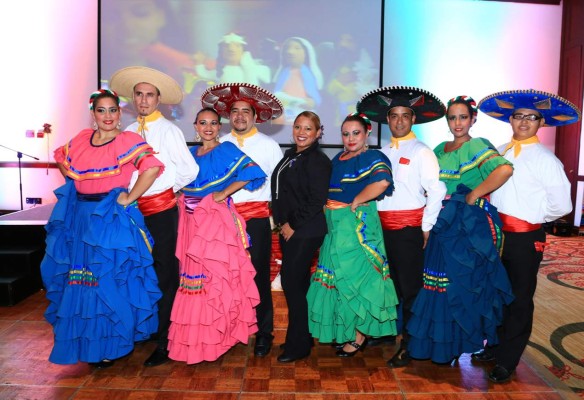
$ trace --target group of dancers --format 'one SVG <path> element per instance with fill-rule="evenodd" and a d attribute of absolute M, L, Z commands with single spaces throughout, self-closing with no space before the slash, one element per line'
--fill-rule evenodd
<path fill-rule="evenodd" d="M 536 138 L 539 127 L 564 125 L 580 121 L 580 111 L 565 98 L 535 90 L 514 90 L 496 93 L 477 102 L 465 94 L 443 102 L 425 89 L 401 86 L 384 87 L 365 94 L 341 125 L 340 134 L 345 148 L 330 160 L 318 145 L 323 129 L 317 114 L 303 110 L 292 122 L 293 145 L 284 154 L 277 143 L 255 126 L 282 116 L 283 105 L 275 95 L 253 84 L 221 83 L 205 90 L 194 123 L 199 145 L 187 149 L 182 132 L 158 110 L 159 105 L 181 103 L 181 87 L 169 76 L 146 67 L 128 67 L 113 74 L 109 88 L 91 94 L 90 114 L 95 123 L 55 151 L 55 159 L 67 182 L 55 191 L 58 200 L 47 226 L 47 251 L 41 269 L 49 303 L 45 318 L 53 325 L 55 343 L 49 361 L 61 364 L 87 362 L 104 369 L 132 351 L 136 342 L 154 339 L 158 345 L 143 365 L 156 366 L 172 360 L 194 363 L 216 360 L 238 343 L 246 343 L 255 334 L 254 355 L 262 358 L 271 352 L 274 335 L 270 274 L 272 230 L 277 231 L 282 252 L 281 280 L 289 311 L 289 324 L 278 362 L 293 362 L 309 356 L 316 337 L 320 343 L 334 343 L 338 357 L 351 357 L 364 350 L 369 340 L 402 334 L 398 350 L 387 362 L 390 368 L 404 367 L 414 359 L 429 359 L 437 363 L 452 363 L 463 353 L 472 353 L 473 361 L 497 361 L 488 378 L 497 383 L 510 380 L 531 334 L 537 272 L 546 242 L 542 225 L 571 212 L 570 186 L 560 161 Z M 469 136 L 480 112 L 511 125 L 512 141 L 496 149 L 487 139 Z M 413 133 L 412 126 L 444 118 L 453 137 L 431 150 Z M 379 150 L 368 148 L 371 121 L 389 125 L 390 143 Z M 122 131 L 120 95 L 133 100 L 138 120 Z M 229 120 L 230 132 L 220 137 L 222 118 Z M 311 274 L 312 259 L 318 254 L 317 270 Z"/>

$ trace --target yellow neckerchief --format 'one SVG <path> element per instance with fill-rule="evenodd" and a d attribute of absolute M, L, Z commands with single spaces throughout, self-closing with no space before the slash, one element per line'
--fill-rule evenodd
<path fill-rule="evenodd" d="M 508 150 L 509 150 L 514 147 L 514 156 L 515 158 L 520 154 L 521 150 L 521 145 L 528 144 L 538 143 L 540 142 L 537 136 L 535 135 L 527 139 L 521 140 L 517 140 L 512 138 L 510 143 L 506 146 L 502 153 L 503 156 Z"/>
<path fill-rule="evenodd" d="M 231 135 L 236 138 L 238 145 L 238 147 L 243 147 L 244 145 L 244 140 L 255 135 L 258 131 L 256 127 L 253 127 L 248 133 L 240 135 L 241 134 L 236 134 L 232 129 L 231 134 Z"/>
<path fill-rule="evenodd" d="M 145 138 L 145 134 L 144 136 L 145 131 L 148 131 L 147 123 L 155 121 L 161 117 L 162 117 L 162 113 L 159 110 L 155 110 L 154 112 L 147 116 L 138 116 L 137 118 L 138 124 L 139 122 L 138 133 L 144 138 Z"/>
<path fill-rule="evenodd" d="M 414 139 L 416 138 L 416 136 L 413 131 L 410 131 L 406 136 L 399 138 L 397 138 L 393 137 L 393 134 L 390 138 L 391 142 L 390 146 L 391 148 L 396 147 L 394 148 L 399 149 L 399 143 L 400 141 L 404 141 Z"/>

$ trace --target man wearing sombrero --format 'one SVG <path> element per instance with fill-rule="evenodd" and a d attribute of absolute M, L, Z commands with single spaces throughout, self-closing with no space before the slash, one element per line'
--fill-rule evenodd
<path fill-rule="evenodd" d="M 256 190 L 250 191 L 243 188 L 232 195 L 237 211 L 242 215 L 246 222 L 251 244 L 249 250 L 252 262 L 257 272 L 255 280 L 260 296 L 260 303 L 256 309 L 258 328 L 254 349 L 254 354 L 259 357 L 265 356 L 270 352 L 273 339 L 273 308 L 270 281 L 270 263 L 272 236 L 269 218 L 270 214 L 269 203 L 271 199 L 270 178 L 274 169 L 283 156 L 280 146 L 275 140 L 264 134 L 259 132 L 255 125 L 277 118 L 282 115 L 283 109 L 282 103 L 270 92 L 255 85 L 243 83 L 226 83 L 209 87 L 201 97 L 203 107 L 213 107 L 222 118 L 230 119 L 231 133 L 220 138 L 220 142 L 229 141 L 237 146 L 261 167 L 268 178 L 263 186 Z"/>
<path fill-rule="evenodd" d="M 471 357 L 476 361 L 487 361 L 496 360 L 496 366 L 489 372 L 489 380 L 498 383 L 508 381 L 519 362 L 532 330 L 534 306 L 533 299 L 536 287 L 538 269 L 542 260 L 546 237 L 541 224 L 553 221 L 569 213 L 572 209 L 569 183 L 561 163 L 552 152 L 539 142 L 537 132 L 542 126 L 562 126 L 580 121 L 581 113 L 574 104 L 556 95 L 534 90 L 514 90 L 492 94 L 481 100 L 478 107 L 482 112 L 501 121 L 510 123 L 513 133 L 512 141 L 499 148 L 500 153 L 513 164 L 514 172 L 511 178 L 491 195 L 491 203 L 497 207 L 502 221 L 505 237 L 502 260 L 510 279 L 515 299 L 505 310 L 503 323 L 498 332 L 499 345 L 489 346 Z"/>
<path fill-rule="evenodd" d="M 135 66 L 122 69 L 114 73 L 110 80 L 110 87 L 124 97 L 132 98 L 138 116 L 137 121 L 130 125 L 126 130 L 137 132 L 152 146 L 158 159 L 164 163 L 165 170 L 138 201 L 139 208 L 144 215 L 147 227 L 155 242 L 152 253 L 160 290 L 164 293 L 158 304 L 159 321 L 157 348 L 145 362 L 144 366 L 157 366 L 169 361 L 167 349 L 171 310 L 176 291 L 179 285 L 179 273 L 178 260 L 175 255 L 178 230 L 178 212 L 176 194 L 180 189 L 195 179 L 199 168 L 188 150 L 183 132 L 176 126 L 165 118 L 158 109 L 159 104 L 179 104 L 183 97 L 181 88 L 173 78 L 159 71 L 145 67 Z M 130 188 L 135 184 L 137 176 L 133 176 Z"/>
<path fill-rule="evenodd" d="M 411 361 L 407 348 L 409 336 L 406 327 L 411 315 L 411 308 L 423 282 L 424 248 L 431 230 L 437 219 L 446 190 L 444 183 L 439 180 L 439 166 L 434 152 L 417 138 L 411 130 L 412 125 L 434 121 L 444 116 L 445 107 L 437 97 L 425 90 L 412 87 L 395 86 L 377 89 L 363 96 L 357 105 L 357 110 L 364 113 L 371 119 L 379 123 L 387 123 L 391 132 L 391 143 L 381 149 L 390 159 L 393 171 L 395 189 L 393 195 L 377 202 L 391 274 L 402 308 L 402 338 L 399 350 L 388 362 L 389 367 L 403 367 Z"/>

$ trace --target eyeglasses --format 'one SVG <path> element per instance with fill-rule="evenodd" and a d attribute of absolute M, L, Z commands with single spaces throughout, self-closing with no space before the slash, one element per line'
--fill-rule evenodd
<path fill-rule="evenodd" d="M 527 114 L 515 113 L 517 114 L 512 114 L 512 118 L 516 120 L 521 120 L 536 121 L 542 119 L 542 117 L 534 114 Z"/>

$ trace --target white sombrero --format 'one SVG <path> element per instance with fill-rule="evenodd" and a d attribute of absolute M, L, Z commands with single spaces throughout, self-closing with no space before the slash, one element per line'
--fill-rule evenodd
<path fill-rule="evenodd" d="M 111 89 L 115 91 L 120 95 L 125 97 L 132 98 L 135 85 L 139 83 L 148 83 L 156 87 L 160 93 L 160 102 L 164 104 L 179 104 L 183 98 L 183 93 L 181 87 L 172 77 L 157 70 L 151 68 L 140 66 L 134 66 L 121 69 L 114 73 L 111 78 L 109 85 Z"/>

